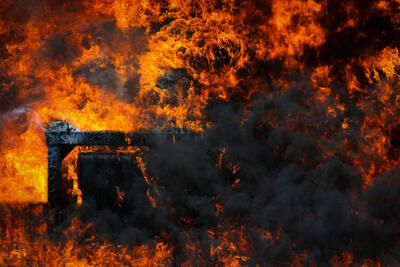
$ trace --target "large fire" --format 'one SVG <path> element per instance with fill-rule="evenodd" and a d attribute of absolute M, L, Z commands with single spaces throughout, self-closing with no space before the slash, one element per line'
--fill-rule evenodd
<path fill-rule="evenodd" d="M 93 266 L 97 265 L 168 266 L 172 265 L 197 266 L 288 265 L 379 266 L 400 264 L 400 219 L 400 179 L 398 166 L 400 159 L 400 54 L 400 0 L 367 1 L 299 0 L 194 0 L 89 0 L 75 1 L 3 0 L 0 4 L 0 136 L 0 203 L 0 266 Z M 183 128 L 208 134 L 211 140 L 205 147 L 166 145 L 166 151 L 145 151 L 135 147 L 136 161 L 146 184 L 147 209 L 154 210 L 144 223 L 124 222 L 117 232 L 111 226 L 116 219 L 104 211 L 97 211 L 92 220 L 81 220 L 81 211 L 71 211 L 53 237 L 46 225 L 56 217 L 57 211 L 47 210 L 47 150 L 44 131 L 53 120 L 65 120 L 83 131 L 160 131 L 170 127 Z M 81 204 L 76 167 L 77 156 L 85 147 L 73 151 L 64 163 L 65 179 L 73 181 L 73 193 Z M 122 202 L 126 192 L 118 192 Z M 95 224 L 104 217 L 107 223 Z"/>

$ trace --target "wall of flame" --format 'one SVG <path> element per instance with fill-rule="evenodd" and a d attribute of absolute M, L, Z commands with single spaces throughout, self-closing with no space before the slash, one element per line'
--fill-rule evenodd
<path fill-rule="evenodd" d="M 358 193 L 352 192 L 354 200 L 378 182 L 383 176 L 396 171 L 400 156 L 399 89 L 400 0 L 367 1 L 299 0 L 278 1 L 268 0 L 237 1 L 233 0 L 151 0 L 17 1 L 6 0 L 0 2 L 0 136 L 0 203 L 45 203 L 47 199 L 47 153 L 43 131 L 52 120 L 65 120 L 82 130 L 156 131 L 169 127 L 184 127 L 198 132 L 220 129 L 220 120 L 239 120 L 244 130 L 255 119 L 254 107 L 265 105 L 253 131 L 256 138 L 272 131 L 266 149 L 283 164 L 287 162 L 299 164 L 309 171 L 318 172 L 337 159 L 350 168 L 353 175 L 361 178 Z M 214 166 L 228 170 L 234 175 L 246 166 L 225 158 L 224 147 Z M 222 103 L 236 111 L 219 119 L 212 116 L 212 108 Z M 256 230 L 270 243 L 279 238 L 279 231 L 261 229 Z M 353 262 L 353 253 L 342 252 L 333 258 L 339 265 Z M 156 260 L 160 250 L 166 253 L 167 264 L 171 250 L 160 243 L 152 251 Z M 247 259 L 231 254 L 224 263 L 239 264 Z M 230 251 L 250 249 L 243 237 Z M 217 201 L 214 211 L 219 215 L 225 207 Z M 302 262 L 307 256 L 299 252 L 293 261 Z M 156 197 L 148 193 L 150 202 L 156 206 Z M 71 164 L 69 176 L 76 178 Z M 242 181 L 235 177 L 233 187 Z M 315 152 L 318 160 L 308 155 Z M 213 248 L 211 254 L 218 253 L 218 248 Z M 241 234 L 240 227 L 233 232 Z M 208 235 L 215 236 L 211 229 Z"/>

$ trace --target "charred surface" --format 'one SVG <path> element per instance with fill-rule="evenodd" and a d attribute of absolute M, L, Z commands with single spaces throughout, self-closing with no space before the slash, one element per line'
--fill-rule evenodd
<path fill-rule="evenodd" d="M 194 143 L 202 140 L 201 135 L 186 130 L 178 129 L 169 129 L 168 131 L 157 133 L 128 133 L 113 131 L 92 131 L 86 132 L 78 131 L 71 125 L 64 121 L 55 121 L 49 125 L 49 129 L 46 132 L 46 142 L 48 146 L 48 202 L 51 207 L 61 207 L 65 205 L 65 194 L 62 190 L 61 182 L 62 168 L 62 161 L 75 146 L 108 146 L 112 147 L 135 146 L 144 146 L 148 147 L 155 146 L 162 143 L 169 143 L 184 140 L 189 141 Z"/>

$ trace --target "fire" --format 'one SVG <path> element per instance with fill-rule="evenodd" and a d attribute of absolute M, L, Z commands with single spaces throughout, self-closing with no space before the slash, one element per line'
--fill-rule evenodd
<path fill-rule="evenodd" d="M 13 217 L 17 215 L 10 212 L 5 214 L 6 218 L 15 222 L 19 223 L 18 232 L 12 233 L 13 229 L 6 229 L 5 234 L 2 238 L 2 245 L 0 249 L 0 261 L 1 265 L 28 265 L 34 262 L 45 262 L 49 265 L 78 266 L 113 265 L 117 262 L 124 264 L 139 266 L 161 266 L 170 264 L 172 261 L 172 250 L 164 242 L 159 242 L 155 245 L 151 247 L 142 245 L 131 249 L 122 246 L 116 247 L 112 244 L 105 242 L 101 244 L 96 244 L 89 241 L 84 244 L 79 242 L 85 234 L 88 235 L 92 229 L 90 225 L 84 226 L 77 218 L 71 221 L 71 226 L 64 232 L 66 239 L 64 242 L 56 242 L 45 235 L 46 229 L 41 225 L 37 225 L 36 232 L 42 237 L 34 240 L 29 240 L 28 236 L 23 227 L 29 227 L 24 222 L 23 218 Z M 41 215 L 41 208 L 39 207 L 32 210 L 32 214 Z M 82 258 L 80 255 L 86 255 Z M 19 209 L 25 209 L 20 207 Z"/>
<path fill-rule="evenodd" d="M 298 1 L 276 2 L 273 3 L 272 10 L 273 16 L 270 22 L 273 28 L 267 27 L 268 32 L 267 34 L 274 30 L 278 32 L 278 34 L 271 35 L 273 46 L 268 52 L 270 58 L 281 57 L 293 57 L 301 56 L 305 45 L 316 47 L 322 44 L 325 39 L 325 34 L 322 28 L 318 23 L 318 19 L 322 12 L 322 5 L 314 1 L 310 0 L 311 1 Z"/>
<path fill-rule="evenodd" d="M 397 240 L 388 242 L 388 248 L 367 253 L 366 243 L 380 243 L 374 239 L 363 242 L 356 240 L 366 232 L 389 238 L 381 228 L 398 230 L 398 222 L 375 210 L 371 200 L 381 201 L 374 191 L 397 188 L 394 178 L 400 161 L 399 91 L 400 49 L 399 34 L 400 2 L 384 0 L 372 3 L 305 0 L 276 1 L 189 0 L 145 0 L 23 1 L 8 0 L 0 2 L 0 98 L 2 102 L 0 132 L 0 191 L 1 215 L 0 265 L 63 265 L 68 266 L 123 265 L 146 266 L 185 265 L 258 266 L 287 264 L 293 266 L 328 264 L 335 266 L 381 266 L 382 258 L 390 262 Z M 44 131 L 53 120 L 65 120 L 81 131 L 161 131 L 172 128 L 214 134 L 223 141 L 202 154 L 195 149 L 183 151 L 176 140 L 170 156 L 192 165 L 198 172 L 189 174 L 182 164 L 160 154 L 152 155 L 163 164 L 155 165 L 146 161 L 147 148 L 117 149 L 117 153 L 135 153 L 144 188 L 149 213 L 142 211 L 144 220 L 151 218 L 154 229 L 146 233 L 143 225 L 131 227 L 119 235 L 132 237 L 133 245 L 102 237 L 101 226 L 80 219 L 78 215 L 65 219 L 66 228 L 58 231 L 62 238 L 52 238 L 46 223 L 57 217 L 43 208 L 47 200 L 47 152 Z M 74 149 L 64 161 L 64 181 L 69 184 L 68 195 L 81 209 L 85 208 L 78 184 L 77 163 L 78 153 L 93 152 L 97 148 L 82 147 Z M 342 239 L 327 245 L 302 228 L 312 229 L 331 238 L 332 207 L 347 209 L 335 225 L 342 230 Z M 129 195 L 115 186 L 118 197 L 116 204 L 120 208 Z M 40 217 L 31 230 L 28 216 Z M 392 203 L 398 201 L 395 193 L 389 190 Z M 329 197 L 338 202 L 325 203 Z M 300 205 L 294 212 L 289 207 Z M 169 172 L 168 180 L 161 176 Z M 354 224 L 363 226 L 355 230 Z"/>
<path fill-rule="evenodd" d="M 1 161 L 3 165 L 4 175 L 1 182 L 3 194 L 0 195 L 0 201 L 3 202 L 43 202 L 47 201 L 47 166 L 46 153 L 47 153 L 43 138 L 38 132 L 42 130 L 33 124 L 19 136 L 12 137 L 7 148 L 3 148 L 1 155 Z M 21 150 L 19 145 L 30 148 Z M 38 164 L 39 161 L 44 163 L 42 164 Z"/>

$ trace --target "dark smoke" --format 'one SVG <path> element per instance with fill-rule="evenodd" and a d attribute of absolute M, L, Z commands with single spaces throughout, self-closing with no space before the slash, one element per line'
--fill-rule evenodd
<path fill-rule="evenodd" d="M 286 93 L 270 93 L 257 96 L 251 103 L 251 114 L 244 126 L 240 123 L 243 116 L 241 107 L 237 113 L 231 104 L 215 104 L 209 111 L 210 118 L 215 120 L 217 128 L 206 133 L 207 138 L 199 143 L 193 142 L 160 143 L 144 155 L 149 177 L 154 177 L 153 184 L 147 185 L 135 164 L 135 157 L 122 157 L 118 160 L 109 159 L 110 163 L 119 162 L 119 169 L 103 163 L 100 158 L 86 162 L 86 166 L 92 166 L 95 179 L 113 177 L 110 181 L 118 182 L 122 191 L 126 194 L 121 208 L 117 208 L 113 196 L 108 198 L 104 192 L 113 192 L 114 185 L 107 185 L 103 193 L 93 180 L 87 188 L 92 188 L 100 201 L 107 201 L 108 208 L 99 210 L 94 198 L 85 201 L 78 212 L 85 223 L 94 222 L 96 232 L 115 243 L 136 245 L 148 242 L 155 235 L 167 235 L 168 240 L 176 247 L 175 261 L 178 265 L 193 256 L 184 246 L 188 235 L 200 241 L 197 253 L 203 257 L 194 258 L 200 266 L 215 263 L 217 259 L 210 254 L 210 245 L 220 242 L 206 235 L 210 228 L 222 232 L 244 226 L 244 235 L 254 250 L 241 252 L 251 258 L 248 264 L 282 264 L 291 262 L 297 254 L 307 251 L 306 262 L 314 262 L 321 266 L 331 264 L 332 255 L 338 255 L 345 251 L 353 253 L 356 263 L 366 259 L 379 259 L 385 264 L 398 264 L 399 252 L 399 214 L 398 205 L 400 189 L 398 169 L 382 174 L 378 181 L 363 192 L 360 170 L 352 164 L 350 159 L 342 158 L 340 148 L 341 132 L 324 141 L 326 128 L 312 127 L 316 120 L 326 121 L 325 114 L 315 115 L 319 108 L 310 104 L 305 106 L 312 91 L 311 86 L 303 82 L 295 82 Z M 261 238 L 258 229 L 282 230 L 279 239 L 267 245 Z M 267 113 L 270 120 L 278 120 L 280 128 L 274 128 L 260 123 Z M 226 148 L 221 169 L 215 166 L 222 147 Z M 153 209 L 146 195 L 147 188 L 157 201 L 157 207 Z M 329 122 L 328 126 L 339 131 L 341 118 Z M 328 146 L 336 154 L 329 157 L 324 156 L 325 150 L 322 145 Z M 215 210 L 216 202 L 223 203 L 223 212 L 219 215 Z M 291 117 L 296 117 L 296 130 L 304 127 L 307 131 L 293 130 Z M 347 138 L 360 139 L 356 131 L 349 132 Z M 240 242 L 237 236 L 231 236 L 231 242 Z M 106 170 L 119 172 L 112 175 L 104 174 Z M 241 166 L 233 175 L 233 165 Z M 189 217 L 190 223 L 181 219 Z M 237 178 L 241 181 L 234 185 Z M 90 173 L 81 176 L 90 177 Z"/>
<path fill-rule="evenodd" d="M 325 12 L 319 19 L 326 33 L 326 41 L 320 47 L 307 47 L 297 59 L 305 65 L 304 73 L 290 72 L 284 69 L 285 58 L 267 59 L 258 58 L 250 46 L 245 49 L 250 59 L 244 67 L 237 69 L 236 76 L 240 81 L 237 87 L 226 89 L 231 93 L 229 102 L 218 100 L 213 96 L 203 111 L 205 117 L 215 128 L 206 130 L 202 142 L 178 141 L 174 144 L 161 143 L 144 153 L 143 157 L 151 183 L 147 184 L 137 166 L 136 155 L 114 156 L 80 155 L 81 177 L 103 179 L 104 184 L 95 184 L 98 180 L 80 182 L 85 199 L 82 207 L 75 209 L 70 207 L 56 215 L 54 210 L 38 218 L 24 210 L 11 211 L 28 220 L 32 227 L 43 220 L 56 220 L 57 224 L 49 235 L 60 243 L 69 236 L 64 232 L 73 216 L 79 216 L 87 227 L 77 238 L 84 244 L 106 240 L 118 245 L 131 245 L 150 244 L 156 236 L 166 240 L 174 249 L 174 261 L 177 266 L 190 259 L 200 266 L 218 265 L 219 254 L 211 255 L 210 248 L 221 244 L 226 239 L 237 245 L 241 241 L 240 230 L 249 245 L 237 254 L 249 257 L 247 264 L 264 266 L 288 264 L 305 251 L 305 264 L 312 263 L 322 266 L 333 264 L 332 256 L 348 252 L 354 254 L 354 266 L 360 265 L 366 259 L 379 260 L 385 265 L 394 266 L 400 264 L 400 170 L 396 167 L 376 173 L 375 182 L 364 190 L 362 169 L 355 162 L 360 159 L 378 163 L 379 157 L 363 149 L 369 142 L 361 132 L 364 120 L 373 112 L 383 110 L 384 106 L 376 97 L 377 84 L 368 84 L 360 62 L 363 57 L 375 55 L 385 47 L 400 48 L 400 23 L 391 14 L 399 14 L 399 2 L 389 2 L 389 11 L 374 10 L 374 1 L 350 1 L 351 8 L 343 12 L 344 1 L 324 1 Z M 192 83 L 199 94 L 206 86 L 189 74 L 192 69 L 222 76 L 228 68 L 236 68 L 237 60 L 226 51 L 241 49 L 230 42 L 221 47 L 211 47 L 215 60 L 188 54 L 188 68 L 166 70 L 157 82 L 157 87 L 166 91 L 167 99 L 162 103 L 157 91 L 144 96 L 139 100 L 140 75 L 135 73 L 120 85 L 116 75 L 116 67 L 110 62 L 100 67 L 99 62 L 78 66 L 73 75 L 116 95 L 124 101 L 150 105 L 176 105 L 178 91 L 185 93 Z M 150 34 L 155 34 L 174 20 L 170 18 L 162 23 L 153 23 L 149 34 L 143 29 L 130 29 L 128 34 L 120 32 L 114 21 L 93 21 L 93 28 L 78 29 L 89 34 L 80 44 L 69 38 L 69 29 L 65 29 L 44 41 L 36 60 L 49 60 L 55 69 L 72 61 L 94 43 L 111 50 L 119 50 L 119 42 L 132 44 L 130 49 L 138 55 L 145 53 Z M 0 129 L 19 121 L 22 129 L 27 123 L 22 116 L 7 116 L 20 107 L 26 107 L 41 100 L 44 94 L 40 89 L 41 81 L 34 77 L 16 77 L 6 71 L 7 66 L 0 62 L 0 113 L 12 122 L 0 124 Z M 31 16 L 37 16 L 39 1 L 13 1 L 0 10 L 2 20 L 13 25 L 7 33 L 0 35 L 0 58 L 8 59 L 6 44 L 24 41 L 26 37 L 21 29 Z M 270 1 L 235 1 L 234 8 L 244 10 L 250 40 L 257 35 L 258 30 L 272 14 Z M 336 116 L 331 116 L 327 109 L 316 98 L 309 73 L 322 64 L 331 65 L 330 73 L 335 79 L 329 86 L 333 93 L 323 102 L 334 109 Z M 372 130 L 384 132 L 393 145 L 389 159 L 398 157 L 398 109 Z M 344 64 L 350 64 L 365 92 L 351 95 L 345 87 Z M 76 1 L 46 1 L 50 10 L 61 16 L 67 7 L 68 13 L 83 7 Z M 192 17 L 201 17 L 200 1 L 193 1 Z M 116 202 L 115 195 L 116 185 L 125 195 L 121 203 Z M 269 230 L 275 238 L 268 240 L 261 236 L 260 229 Z M 350 18 L 355 18 L 355 24 L 339 32 L 338 27 L 343 27 Z M 280 90 L 279 79 L 289 80 L 287 90 Z M 197 246 L 195 253 L 184 245 L 192 241 Z M 361 110 L 359 103 L 365 99 L 370 108 Z M 17 93 L 22 88 L 29 92 L 23 98 Z M 222 1 L 215 1 L 215 10 L 222 9 Z M 157 203 L 156 208 L 151 205 L 147 192 Z M 139 71 L 139 63 L 133 60 L 130 64 Z M 10 212 L 7 207 L 1 207 L 0 214 Z M 343 121 L 350 121 L 348 128 L 342 129 Z M 242 93 L 250 91 L 254 92 L 249 99 Z M 217 233 L 214 238 L 208 234 L 210 228 Z M 223 206 L 221 213 L 216 210 L 216 204 Z M 0 230 L 7 224 L 0 219 Z"/>

